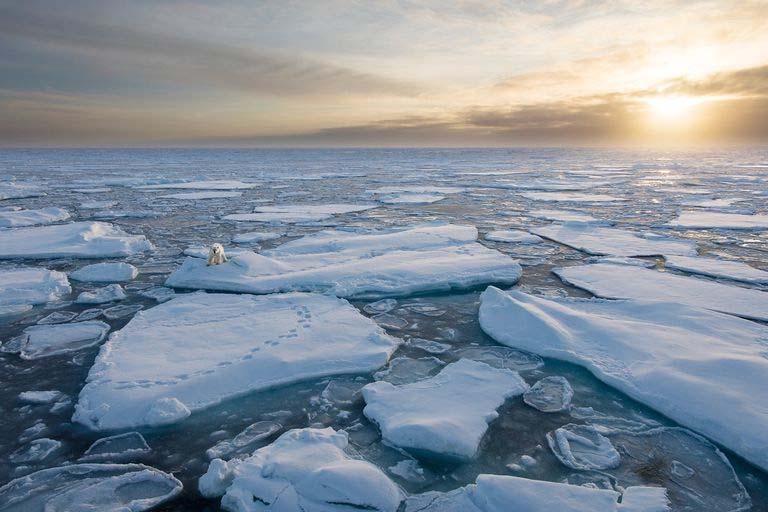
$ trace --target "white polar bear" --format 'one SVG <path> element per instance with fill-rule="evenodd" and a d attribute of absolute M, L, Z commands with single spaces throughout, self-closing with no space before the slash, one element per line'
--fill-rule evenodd
<path fill-rule="evenodd" d="M 208 266 L 221 264 L 227 262 L 228 260 L 224 252 L 223 246 L 219 243 L 214 243 L 210 248 L 207 261 Z"/>

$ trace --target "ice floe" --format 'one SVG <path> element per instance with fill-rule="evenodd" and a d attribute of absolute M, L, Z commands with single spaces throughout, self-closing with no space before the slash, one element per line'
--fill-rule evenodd
<path fill-rule="evenodd" d="M 613 228 L 581 223 L 567 223 L 560 225 L 552 225 L 530 229 L 532 233 L 593 255 L 638 256 L 650 256 L 668 254 L 696 255 L 696 246 L 694 242 L 662 237 L 645 237 L 639 233 Z"/>
<path fill-rule="evenodd" d="M 744 201 L 744 198 L 722 198 L 718 199 L 709 199 L 689 200 L 679 203 L 683 206 L 702 208 L 726 208 L 736 203 Z"/>
<path fill-rule="evenodd" d="M 488 233 L 484 237 L 486 240 L 498 242 L 507 242 L 529 244 L 535 244 L 543 241 L 544 240 L 540 237 L 521 230 L 496 230 Z"/>
<path fill-rule="evenodd" d="M 623 493 L 593 487 L 529 479 L 510 476 L 481 474 L 477 477 L 476 484 L 469 485 L 450 492 L 431 492 L 410 496 L 406 501 L 405 512 L 551 512 L 555 510 L 559 512 L 670 512 L 665 488 L 658 487 L 635 486 L 624 488 Z"/>
<path fill-rule="evenodd" d="M 467 288 L 488 283 L 513 284 L 521 277 L 522 269 L 515 260 L 500 252 L 477 243 L 477 231 L 474 227 L 450 225 L 427 225 L 392 231 L 362 232 L 329 230 L 303 237 L 259 254 L 247 252 L 233 257 L 223 265 L 207 266 L 205 260 L 190 257 L 168 278 L 166 285 L 174 287 L 252 293 L 270 293 L 284 291 L 314 291 L 331 293 L 343 297 L 372 298 L 407 295 L 420 292 Z"/>
<path fill-rule="evenodd" d="M 385 204 L 429 204 L 444 200 L 447 196 L 436 193 L 407 193 L 401 193 L 382 195 L 377 198 L 378 201 Z"/>
<path fill-rule="evenodd" d="M 20 355 L 23 359 L 35 359 L 52 356 L 75 351 L 98 344 L 104 339 L 110 328 L 108 324 L 100 321 L 86 321 L 77 323 L 42 325 L 37 325 L 26 328 L 18 338 L 18 344 Z"/>
<path fill-rule="evenodd" d="M 596 194 L 573 192 L 529 192 L 520 194 L 521 196 L 531 200 L 550 202 L 567 202 L 590 203 L 599 203 L 620 202 L 627 201 L 627 198 L 618 197 L 605 194 Z"/>
<path fill-rule="evenodd" d="M 40 438 L 32 441 L 28 444 L 16 450 L 9 455 L 9 461 L 15 464 L 23 464 L 38 463 L 47 459 L 62 447 L 62 443 L 57 440 L 46 438 Z M 0 489 L 0 496 L 3 494 Z"/>
<path fill-rule="evenodd" d="M 229 192 L 225 191 L 204 191 L 200 192 L 178 193 L 157 196 L 161 198 L 184 200 L 198 200 L 215 199 L 241 197 L 242 193 L 233 191 Z"/>
<path fill-rule="evenodd" d="M 124 290 L 120 285 L 115 283 L 90 291 L 83 292 L 76 298 L 75 302 L 79 304 L 101 304 L 125 299 L 127 295 Z"/>
<path fill-rule="evenodd" d="M 23 258 L 31 258 L 35 259 L 63 257 L 95 258 L 106 257 L 121 257 L 152 250 L 154 246 L 142 235 L 130 235 L 109 223 L 99 222 L 77 222 L 69 224 L 0 230 L 0 259 Z"/>
<path fill-rule="evenodd" d="M 255 188 L 260 185 L 256 183 L 246 183 L 236 180 L 211 180 L 207 181 L 199 181 L 143 185 L 135 188 L 142 189 L 180 189 L 203 190 L 218 191 L 248 189 Z"/>
<path fill-rule="evenodd" d="M 620 455 L 609 439 L 601 434 L 594 426 L 588 425 L 570 424 L 559 428 L 547 434 L 547 441 L 550 448 L 559 461 L 566 466 L 578 470 L 605 470 L 618 467 L 621 461 Z"/>
<path fill-rule="evenodd" d="M 101 349 L 77 403 L 74 419 L 90 428 L 102 430 L 167 424 L 181 421 L 195 411 L 248 392 L 321 376 L 372 371 L 384 365 L 399 343 L 345 301 L 333 297 L 301 293 L 262 296 L 196 293 L 182 295 L 136 315 L 123 329 L 114 333 Z"/>
<path fill-rule="evenodd" d="M 404 496 L 402 491 L 379 469 L 371 463 L 350 457 L 347 452 L 348 437 L 345 431 L 337 432 L 330 428 L 322 429 L 305 428 L 288 431 L 271 444 L 258 450 L 246 459 L 226 462 L 218 458 L 212 461 L 206 474 L 200 478 L 199 489 L 205 497 L 222 496 L 221 508 L 231 512 L 283 511 L 288 512 L 304 510 L 310 511 L 339 512 L 350 510 L 365 510 L 373 512 L 396 512 Z"/>
<path fill-rule="evenodd" d="M 526 404 L 542 412 L 557 412 L 565 410 L 569 408 L 573 394 L 573 390 L 567 379 L 561 376 L 550 376 L 537 381 L 529 390 L 525 392 L 523 399 Z"/>
<path fill-rule="evenodd" d="M 764 442 L 765 425 L 768 420 L 768 397 L 754 390 L 768 388 L 768 360 L 765 356 L 768 327 L 735 317 L 674 303 L 625 300 L 613 301 L 594 299 L 546 299 L 515 291 L 505 292 L 490 286 L 482 295 L 479 318 L 482 329 L 500 343 L 584 366 L 599 379 L 678 422 L 724 445 L 758 466 L 768 469 L 768 449 Z"/>
<path fill-rule="evenodd" d="M 74 464 L 66 466 L 45 469 L 14 480 L 0 488 L 0 509 L 4 512 L 38 512 L 104 510 L 138 512 L 149 510 L 179 494 L 183 485 L 171 475 L 147 466 L 136 464 Z"/>
<path fill-rule="evenodd" d="M 151 449 L 142 435 L 137 432 L 128 432 L 125 433 L 99 439 L 90 446 L 79 460 L 82 462 L 126 462 L 143 458 L 151 453 Z"/>
<path fill-rule="evenodd" d="M 66 220 L 71 216 L 65 209 L 54 207 L 43 208 L 43 209 L 34 210 L 0 211 L 0 227 L 9 228 L 23 227 L 48 224 Z"/>
<path fill-rule="evenodd" d="M 45 196 L 47 194 L 37 187 L 33 186 L 13 183 L 6 183 L 1 185 L 0 186 L 0 200 L 29 198 Z"/>
<path fill-rule="evenodd" d="M 481 440 L 491 422 L 498 416 L 496 409 L 502 405 L 506 399 L 523 393 L 529 388 L 524 380 L 514 371 L 496 368 L 480 362 L 464 359 L 446 366 L 437 376 L 416 382 L 397 386 L 382 380 L 363 386 L 362 393 L 366 403 L 364 414 L 378 425 L 385 441 L 407 450 L 418 456 L 467 460 L 475 456 Z"/>
<path fill-rule="evenodd" d="M 206 451 L 206 456 L 210 459 L 228 459 L 239 453 L 250 453 L 256 448 L 256 444 L 270 437 L 282 429 L 282 425 L 274 421 L 268 420 L 253 423 L 230 440 L 225 440 L 221 441 Z"/>
<path fill-rule="evenodd" d="M 69 274 L 69 278 L 77 281 L 90 282 L 105 282 L 110 283 L 131 281 L 138 276 L 138 269 L 134 266 L 128 263 L 122 262 L 106 262 L 83 266 Z"/>
<path fill-rule="evenodd" d="M 271 223 L 298 223 L 322 221 L 340 214 L 359 212 L 376 208 L 378 204 L 300 204 L 294 205 L 263 206 L 255 208 L 253 213 L 225 215 L 223 220 Z"/>
<path fill-rule="evenodd" d="M 762 214 L 749 215 L 743 214 L 702 211 L 682 212 L 676 219 L 668 223 L 669 226 L 691 229 L 723 229 L 746 230 L 764 230 L 768 229 L 768 215 Z"/>
<path fill-rule="evenodd" d="M 526 215 L 533 218 L 562 222 L 573 222 L 594 223 L 611 224 L 611 222 L 598 219 L 590 215 L 584 213 L 567 210 L 541 209 L 526 212 Z"/>
<path fill-rule="evenodd" d="M 35 268 L 21 267 L 23 268 L 0 269 L 0 308 L 5 308 L 10 306 L 43 304 L 52 301 L 58 300 L 71 293 L 71 288 L 66 274 L 42 268 Z"/>
<path fill-rule="evenodd" d="M 742 262 L 716 259 L 712 258 L 677 256 L 670 255 L 665 257 L 665 267 L 697 274 L 754 284 L 768 284 L 768 272 L 750 266 Z"/>
<path fill-rule="evenodd" d="M 54 402 L 60 399 L 65 395 L 57 390 L 46 390 L 44 391 L 26 391 L 19 394 L 18 399 L 21 402 L 39 405 L 40 404 L 46 404 Z"/>
<path fill-rule="evenodd" d="M 635 266 L 619 265 L 607 263 L 558 268 L 552 271 L 565 282 L 586 290 L 599 297 L 617 299 L 632 299 L 675 302 L 758 320 L 768 321 L 768 293 L 762 291 L 691 277 L 683 276 Z"/>
<path fill-rule="evenodd" d="M 239 233 L 232 238 L 232 242 L 237 243 L 253 243 L 277 239 L 283 236 L 285 234 L 278 232 L 273 232 L 251 231 L 252 232 Z"/>

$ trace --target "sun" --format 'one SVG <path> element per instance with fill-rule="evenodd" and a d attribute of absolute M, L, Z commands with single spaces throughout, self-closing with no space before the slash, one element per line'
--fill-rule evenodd
<path fill-rule="evenodd" d="M 695 106 L 701 101 L 697 98 L 688 96 L 654 96 L 645 100 L 651 114 L 656 118 L 660 120 L 671 121 L 680 121 L 684 120 L 690 116 Z"/>

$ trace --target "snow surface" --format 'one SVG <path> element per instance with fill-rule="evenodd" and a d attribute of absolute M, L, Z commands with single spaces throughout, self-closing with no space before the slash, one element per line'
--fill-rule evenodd
<path fill-rule="evenodd" d="M 240 197 L 243 192 L 211 191 L 204 191 L 200 192 L 178 193 L 158 196 L 158 197 L 163 198 L 185 200 L 197 200 L 214 199 L 227 198 Z"/>
<path fill-rule="evenodd" d="M 70 216 L 68 212 L 62 208 L 52 207 L 35 210 L 0 211 L 0 227 L 10 228 L 49 224 L 60 221 L 67 220 Z"/>
<path fill-rule="evenodd" d="M 768 215 L 762 214 L 751 215 L 703 211 L 694 211 L 690 212 L 683 212 L 674 220 L 668 223 L 668 225 L 680 228 L 695 229 L 708 229 L 712 228 L 744 230 L 764 230 L 768 229 Z"/>
<path fill-rule="evenodd" d="M 10 269 L 0 269 L 0 307 L 4 308 L 8 306 L 23 305 L 36 305 L 58 300 L 72 292 L 66 274 L 42 268 L 33 268 L 23 267 Z"/>
<path fill-rule="evenodd" d="M 228 263 L 211 267 L 199 258 L 189 258 L 165 282 L 171 287 L 252 293 L 269 293 L 287 291 L 315 291 L 331 293 L 342 297 L 375 298 L 386 296 L 399 296 L 428 291 L 446 291 L 456 288 L 465 288 L 488 283 L 513 284 L 521 277 L 522 269 L 516 261 L 500 252 L 477 243 L 477 230 L 473 226 L 441 225 L 425 225 L 394 231 L 361 232 L 329 230 L 306 236 L 259 254 L 249 252 L 233 256 Z"/>
<path fill-rule="evenodd" d="M 605 194 L 596 194 L 573 192 L 526 192 L 518 195 L 531 200 L 553 202 L 568 202 L 591 203 L 621 202 L 629 200 L 626 198 L 617 197 Z"/>
<path fill-rule="evenodd" d="M 467 460 L 474 457 L 490 422 L 498 417 L 496 410 L 508 398 L 520 395 L 529 388 L 516 371 L 495 368 L 485 363 L 464 359 L 444 367 L 440 373 L 430 378 L 398 386 L 381 380 L 362 387 L 362 392 L 367 405 L 363 413 L 380 427 L 383 439 L 389 443 L 410 451 L 413 455 Z"/>
<path fill-rule="evenodd" d="M 68 224 L 37 227 L 21 228 L 10 230 L 0 230 L 0 259 L 25 258 L 35 259 L 65 257 L 95 258 L 108 257 L 121 257 L 152 250 L 154 246 L 142 235 L 130 235 L 109 223 L 101 222 L 77 222 Z"/>
<path fill-rule="evenodd" d="M 288 512 L 307 511 L 340 512 L 354 510 L 367 510 L 373 512 L 396 512 L 403 498 L 403 493 L 380 469 L 368 462 L 350 457 L 345 451 L 348 445 L 348 437 L 345 431 L 336 432 L 331 428 L 320 429 L 306 428 L 288 431 L 271 444 L 258 450 L 246 459 L 226 462 L 218 458 L 212 461 L 207 472 L 199 479 L 199 490 L 206 497 L 222 496 L 221 508 L 231 512 Z"/>
<path fill-rule="evenodd" d="M 754 284 L 768 284 L 768 272 L 753 267 L 741 262 L 700 257 L 691 257 L 669 255 L 665 257 L 665 267 L 669 268 L 707 276 L 726 279 Z"/>
<path fill-rule="evenodd" d="M 79 398 L 73 419 L 93 429 L 102 430 L 167 424 L 181 421 L 191 413 L 248 392 L 321 376 L 372 371 L 384 365 L 399 342 L 343 300 L 327 296 L 300 293 L 264 296 L 196 293 L 183 295 L 138 314 L 121 330 L 114 333 L 102 347 Z"/>
<path fill-rule="evenodd" d="M 336 215 L 363 211 L 378 208 L 378 204 L 299 204 L 295 205 L 264 206 L 255 208 L 254 213 L 240 214 L 232 214 L 221 217 L 225 220 L 272 223 L 287 223 L 314 222 L 328 219 Z"/>
<path fill-rule="evenodd" d="M 183 488 L 181 482 L 171 475 L 147 466 L 136 464 L 74 464 L 39 471 L 12 481 L 0 488 L 0 509 L 4 512 L 31 512 L 98 511 L 140 512 L 149 510 L 179 494 Z"/>
<path fill-rule="evenodd" d="M 43 325 L 37 325 L 26 328 L 21 336 L 23 337 L 20 354 L 23 359 L 35 359 L 63 354 L 92 346 L 101 342 L 109 331 L 110 325 L 100 321 L 85 321 L 76 323 Z"/>
<path fill-rule="evenodd" d="M 651 269 L 633 266 L 598 263 L 599 264 L 584 265 L 553 269 L 554 273 L 566 283 L 582 288 L 599 297 L 618 299 L 631 299 L 675 302 L 735 315 L 751 319 L 768 321 L 768 293 L 762 291 L 690 277 L 676 275 Z"/>
<path fill-rule="evenodd" d="M 546 299 L 515 291 L 505 292 L 490 286 L 481 296 L 480 324 L 484 331 L 503 344 L 584 366 L 599 379 L 678 422 L 722 444 L 763 469 L 768 469 L 768 448 L 765 443 L 765 426 L 768 421 L 768 396 L 756 390 L 768 389 L 768 360 L 765 356 L 768 327 L 746 320 L 677 303 L 624 300 L 610 301 L 595 299 Z"/>
<path fill-rule="evenodd" d="M 132 280 L 138 276 L 138 269 L 134 266 L 128 263 L 122 262 L 105 262 L 85 266 L 69 274 L 69 278 L 77 281 L 88 282 L 105 282 L 109 283 L 116 282 L 124 282 Z"/>
<path fill-rule="evenodd" d="M 560 225 L 553 225 L 530 229 L 532 233 L 593 255 L 636 256 L 650 256 L 668 254 L 696 255 L 696 246 L 695 242 L 659 237 L 646 238 L 637 233 L 620 229 L 581 223 L 567 223 Z"/>
<path fill-rule="evenodd" d="M 510 476 L 481 474 L 477 478 L 476 483 L 446 493 L 434 492 L 411 496 L 406 501 L 405 512 L 607 512 L 670 512 L 665 489 L 660 487 L 650 487 L 636 486 L 626 488 L 623 493 L 591 487 L 528 479 Z"/>
<path fill-rule="evenodd" d="M 487 233 L 484 238 L 487 240 L 498 242 L 509 242 L 514 243 L 514 242 L 526 244 L 535 244 L 543 241 L 541 237 L 529 233 L 521 230 L 497 230 Z"/>

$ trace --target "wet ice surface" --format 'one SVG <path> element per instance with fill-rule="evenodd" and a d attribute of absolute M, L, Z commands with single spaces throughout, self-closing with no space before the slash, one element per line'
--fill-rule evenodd
<path fill-rule="evenodd" d="M 521 262 L 524 275 L 514 288 L 549 297 L 588 297 L 589 293 L 563 283 L 550 269 L 590 263 L 590 255 L 549 240 L 536 244 L 488 241 L 484 235 L 494 231 L 525 231 L 570 221 L 599 223 L 635 233 L 653 246 L 668 238 L 698 243 L 699 256 L 742 263 L 767 271 L 768 238 L 759 218 L 714 216 L 710 214 L 765 215 L 768 185 L 765 168 L 768 152 L 648 153 L 596 151 L 515 150 L 179 151 L 0 151 L 0 206 L 9 211 L 59 207 L 71 213 L 67 222 L 102 220 L 131 235 L 144 235 L 156 249 L 142 254 L 145 243 L 109 241 L 117 258 L 101 259 L 81 244 L 76 249 L 90 258 L 76 258 L 66 252 L 0 262 L 0 271 L 28 267 L 69 273 L 96 262 L 127 262 L 139 268 L 137 278 L 121 284 L 127 297 L 118 303 L 75 304 L 76 297 L 109 284 L 70 280 L 71 293 L 51 295 L 51 302 L 0 317 L 0 342 L 19 353 L 26 328 L 65 326 L 84 321 L 103 323 L 114 331 L 122 328 L 140 309 L 151 309 L 175 294 L 161 284 L 184 261 L 183 249 L 220 242 L 228 246 L 237 235 L 258 231 L 242 238 L 243 248 L 260 252 L 326 229 L 380 230 L 437 222 L 477 226 L 480 242 Z M 352 302 L 358 310 L 404 341 L 389 364 L 377 372 L 308 380 L 231 399 L 201 411 L 173 426 L 139 429 L 149 449 L 118 441 L 107 444 L 102 463 L 134 462 L 129 450 L 141 451 L 141 462 L 181 479 L 185 490 L 158 510 L 218 510 L 218 501 L 205 499 L 197 492 L 197 480 L 209 467 L 208 451 L 218 446 L 236 457 L 250 454 L 291 428 L 330 427 L 348 432 L 350 449 L 376 466 L 407 492 L 450 491 L 474 483 L 479 474 L 498 474 L 618 490 L 637 485 L 667 486 L 674 510 L 742 510 L 751 495 L 752 510 L 768 511 L 768 476 L 738 457 L 688 434 L 660 434 L 658 428 L 677 424 L 604 384 L 579 367 L 500 346 L 482 332 L 478 324 L 478 301 L 483 288 L 465 291 Z M 506 401 L 482 438 L 476 457 L 462 464 L 415 458 L 383 443 L 378 428 L 365 417 L 360 389 L 377 378 L 398 385 L 431 377 L 460 357 L 519 372 L 530 386 L 546 377 L 565 376 L 573 390 L 572 406 L 548 413 L 526 404 L 521 395 Z M 45 357 L 25 360 L 16 353 L 0 352 L 0 409 L 5 421 L 0 433 L 0 483 L 79 460 L 96 440 L 128 431 L 97 433 L 71 422 L 75 402 L 102 342 L 94 340 L 104 328 L 94 326 L 90 337 L 56 335 L 41 347 Z M 622 456 L 618 467 L 591 471 L 573 469 L 561 463 L 548 447 L 547 434 L 570 424 L 594 424 Z M 231 214 L 252 214 L 263 207 L 292 207 L 268 213 L 274 218 L 293 216 L 279 226 L 222 219 Z M 372 205 L 370 209 L 327 215 L 295 215 L 294 205 Z M 670 224 L 682 213 L 702 208 L 710 217 L 699 216 L 691 229 Z M 729 285 L 765 291 L 766 285 L 722 281 Z M 174 490 L 171 482 L 147 490 L 161 495 Z M 19 394 L 54 391 L 61 393 L 48 402 L 41 396 Z M 546 403 L 558 402 L 557 389 L 548 391 Z M 137 471 L 116 466 L 109 476 Z M 661 258 L 646 257 L 639 261 L 661 266 Z M 11 463 L 13 453 L 33 460 Z M 690 275 L 668 267 L 667 274 Z M 728 224 L 752 229 L 723 229 Z"/>

